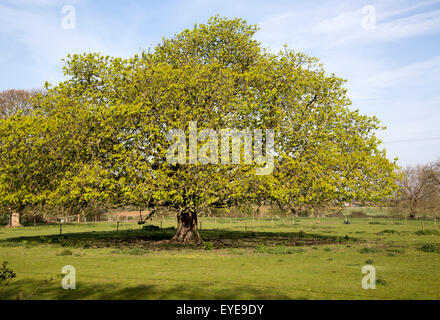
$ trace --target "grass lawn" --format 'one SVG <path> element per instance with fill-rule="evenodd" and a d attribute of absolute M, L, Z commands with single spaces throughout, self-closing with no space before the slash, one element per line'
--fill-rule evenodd
<path fill-rule="evenodd" d="M 261 219 L 243 218 L 221 219 L 201 218 L 202 228 L 199 232 L 206 242 L 204 246 L 187 246 L 170 243 L 176 223 L 174 219 L 158 219 L 152 222 L 163 227 L 158 231 L 141 231 L 139 225 L 132 223 L 121 223 L 116 233 L 116 223 L 96 223 L 64 224 L 61 237 L 57 225 L 16 228 L 0 228 L 0 263 L 5 260 L 18 276 L 8 285 L 0 287 L 0 299 L 16 299 L 18 294 L 27 299 L 440 299 L 440 228 L 431 221 L 424 221 L 424 233 L 420 221 L 394 221 L 378 218 L 353 218 L 351 224 L 345 225 L 342 218 L 329 218 L 317 220 L 312 218 L 288 219 Z M 375 291 L 362 289 L 362 267 L 367 264 L 375 265 L 378 280 Z M 61 287 L 61 268 L 70 264 L 76 268 L 76 290 L 66 290 Z"/>

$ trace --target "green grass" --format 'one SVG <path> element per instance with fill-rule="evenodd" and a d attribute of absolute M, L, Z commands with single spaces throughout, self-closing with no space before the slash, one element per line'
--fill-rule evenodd
<path fill-rule="evenodd" d="M 142 231 L 136 223 L 121 223 L 116 233 L 116 223 L 64 224 L 61 237 L 57 225 L 16 228 L 0 228 L 0 262 L 9 261 L 8 265 L 18 276 L 9 285 L 0 287 L 0 299 L 16 299 L 18 294 L 27 299 L 440 299 L 440 233 L 426 230 L 440 230 L 432 221 L 424 221 L 424 233 L 420 221 L 395 222 L 380 218 L 352 218 L 349 225 L 342 224 L 343 218 L 314 219 L 310 218 L 290 219 L 214 218 L 201 218 L 202 226 L 200 233 L 205 243 L 199 246 L 174 244 L 169 242 L 175 231 L 175 219 L 158 219 L 152 223 L 164 226 L 160 231 Z M 378 282 L 375 290 L 362 290 L 362 267 L 367 264 L 375 265 Z M 75 290 L 64 290 L 61 286 L 61 270 L 67 264 L 76 268 L 77 281 Z"/>

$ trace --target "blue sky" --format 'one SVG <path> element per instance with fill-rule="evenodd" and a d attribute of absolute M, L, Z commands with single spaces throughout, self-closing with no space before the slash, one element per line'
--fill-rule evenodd
<path fill-rule="evenodd" d="M 275 51 L 286 44 L 291 48 L 320 58 L 326 70 L 348 80 L 346 86 L 354 108 L 360 109 L 362 113 L 377 116 L 388 129 L 379 133 L 390 158 L 398 157 L 401 165 L 424 163 L 440 159 L 440 1 L 397 1 L 393 0 L 371 1 L 228 1 L 209 1 L 193 0 L 177 1 L 31 0 L 0 0 L 0 90 L 15 88 L 39 88 L 47 81 L 54 84 L 63 79 L 61 59 L 69 53 L 80 52 L 100 52 L 107 55 L 127 57 L 160 41 L 163 36 L 168 37 L 198 23 L 205 23 L 209 17 L 216 14 L 231 18 L 240 17 L 253 24 L 259 24 L 260 30 L 256 37 L 265 46 Z M 61 11 L 64 5 L 71 5 L 75 10 L 75 29 L 66 29 L 61 26 L 66 14 Z M 376 19 L 371 19 L 373 11 Z"/>

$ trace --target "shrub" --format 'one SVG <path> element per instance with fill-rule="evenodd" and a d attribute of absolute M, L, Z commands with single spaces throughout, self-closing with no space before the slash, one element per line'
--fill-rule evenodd
<path fill-rule="evenodd" d="M 5 261 L 2 263 L 2 267 L 0 269 L 0 283 L 1 285 L 5 285 L 7 286 L 12 279 L 16 277 L 16 273 L 7 267 L 8 263 L 9 262 Z"/>
<path fill-rule="evenodd" d="M 60 242 L 59 239 L 60 238 L 54 237 L 56 238 L 51 238 L 49 241 L 49 243 L 54 244 L 56 244 Z"/>
<path fill-rule="evenodd" d="M 428 244 L 424 244 L 420 249 L 424 252 L 431 252 L 440 253 L 440 246 L 439 244 L 435 244 L 429 243 Z"/>
<path fill-rule="evenodd" d="M 207 242 L 203 242 L 204 249 L 207 250 L 213 250 L 214 248 L 214 246 L 212 242 L 208 241 Z"/>
<path fill-rule="evenodd" d="M 420 230 L 414 233 L 417 235 L 440 235 L 440 231 L 436 230 Z"/>
<path fill-rule="evenodd" d="M 387 281 L 383 280 L 385 279 L 378 278 L 377 280 L 376 278 L 376 285 L 386 286 L 387 285 Z"/>
<path fill-rule="evenodd" d="M 5 225 L 9 224 L 10 218 L 10 214 L 8 212 L 4 211 L 0 211 L 0 225 Z"/>
<path fill-rule="evenodd" d="M 67 249 L 65 249 L 59 253 L 58 256 L 62 256 L 71 255 L 73 254 L 71 250 Z"/>

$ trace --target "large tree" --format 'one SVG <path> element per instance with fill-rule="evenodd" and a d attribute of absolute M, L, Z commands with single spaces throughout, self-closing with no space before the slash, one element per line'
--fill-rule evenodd
<path fill-rule="evenodd" d="M 304 205 L 315 207 L 341 203 L 352 199 L 381 200 L 391 195 L 395 188 L 395 164 L 388 160 L 374 132 L 380 127 L 376 118 L 361 115 L 351 108 L 341 79 L 332 74 L 328 75 L 316 59 L 286 48 L 278 53 L 267 52 L 253 37 L 258 28 L 242 20 L 213 17 L 208 22 L 164 40 L 154 48 L 128 59 L 114 58 L 94 53 L 68 56 L 64 70 L 69 79 L 51 88 L 35 102 L 39 115 L 47 120 L 44 134 L 52 151 L 44 161 L 53 161 L 57 174 L 51 173 L 50 186 L 45 194 L 45 202 L 59 205 L 84 204 L 93 199 L 118 204 L 130 203 L 142 207 L 160 204 L 175 208 L 177 212 L 178 227 L 174 240 L 183 242 L 201 241 L 197 230 L 197 212 L 199 208 L 217 204 L 276 202 L 293 208 Z M 251 138 L 242 143 L 236 138 L 229 146 L 228 127 L 240 136 L 250 130 Z M 236 155 L 241 150 L 246 156 Z"/>

